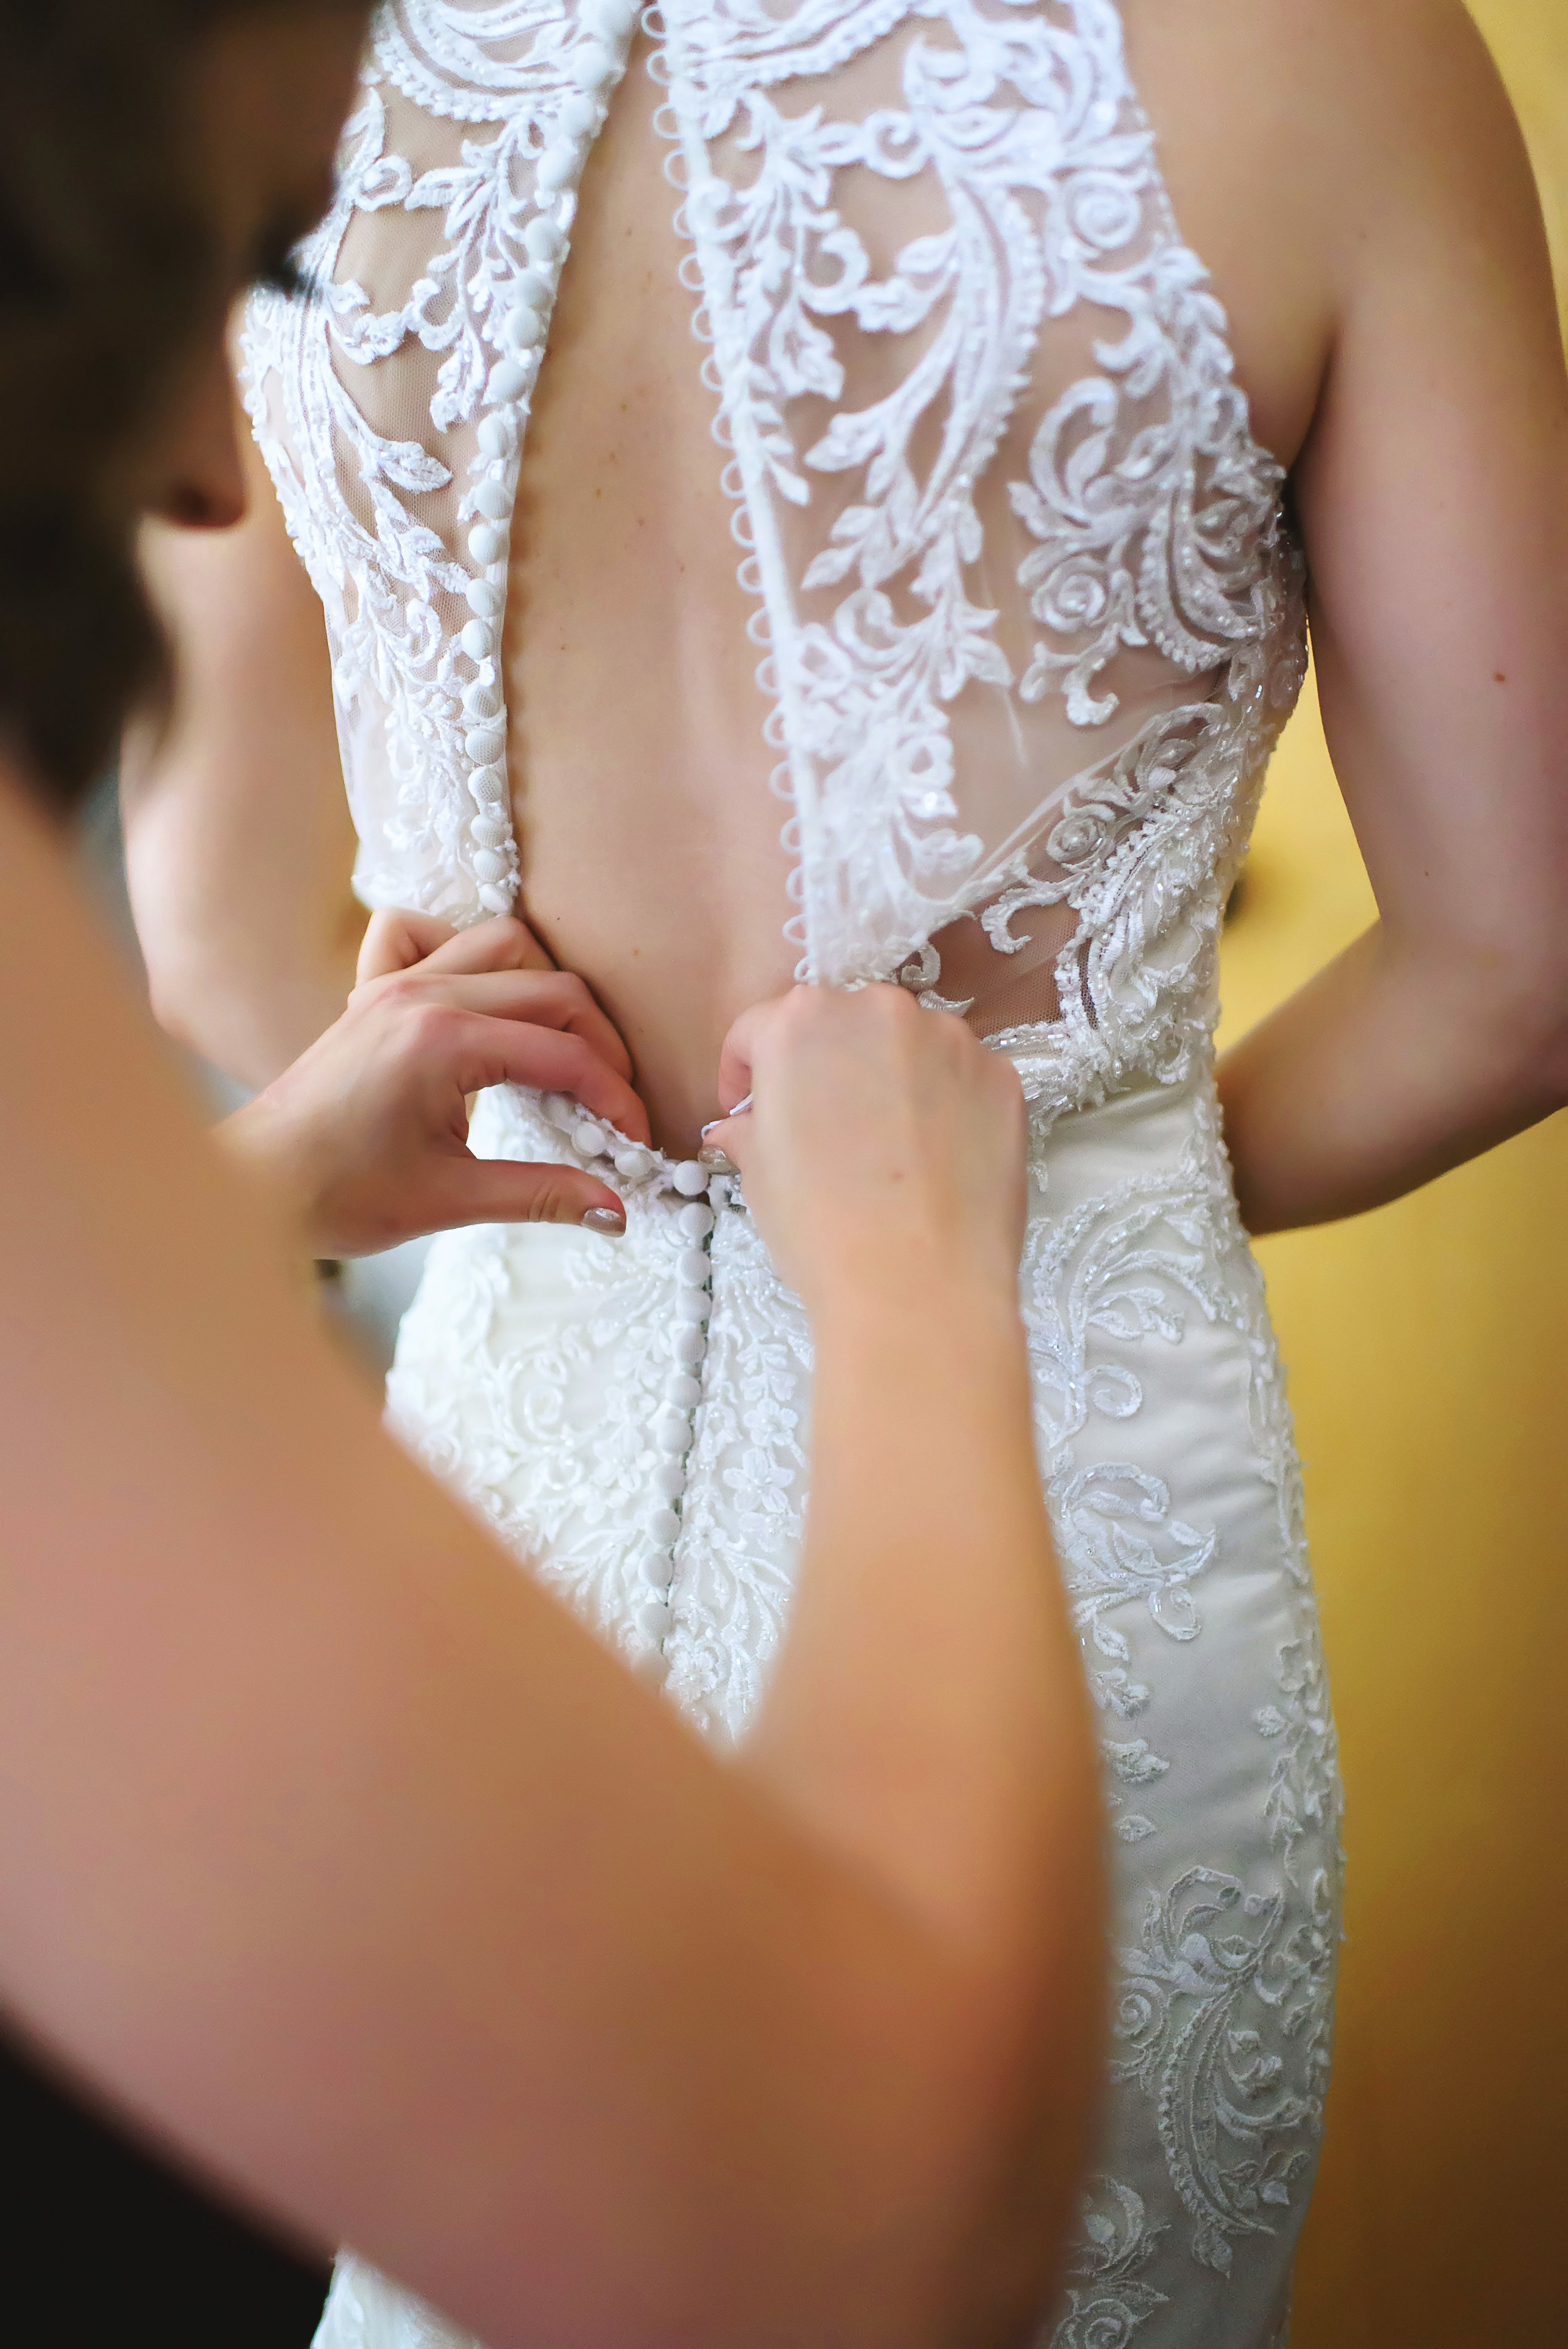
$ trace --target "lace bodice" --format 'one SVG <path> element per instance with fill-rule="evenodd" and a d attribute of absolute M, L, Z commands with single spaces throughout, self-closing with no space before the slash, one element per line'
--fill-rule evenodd
<path fill-rule="evenodd" d="M 800 975 L 833 984 L 895 975 L 1012 1050 L 1047 1112 L 1101 1097 L 1131 1073 L 1183 1074 L 1210 1019 L 1213 937 L 1266 759 L 1304 666 L 1299 561 L 1281 511 L 1282 471 L 1252 437 L 1219 306 L 1174 221 L 1108 0 L 671 0 L 645 16 L 690 292 L 707 351 L 691 397 L 710 399 L 758 654 L 759 719 L 779 757 Z M 326 607 L 346 775 L 361 842 L 360 894 L 467 920 L 513 903 L 519 875 L 500 648 L 517 469 L 585 160 L 611 109 L 635 29 L 633 0 L 391 0 L 377 17 L 334 210 L 306 256 L 323 294 L 305 305 L 258 294 L 246 333 L 248 400 L 292 533 Z"/>

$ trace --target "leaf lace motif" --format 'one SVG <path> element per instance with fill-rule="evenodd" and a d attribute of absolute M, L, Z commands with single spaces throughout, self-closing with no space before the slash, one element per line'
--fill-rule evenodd
<path fill-rule="evenodd" d="M 991 944 L 1012 952 L 1009 920 L 1028 905 L 1070 905 L 1078 932 L 1057 971 L 1061 1028 L 1006 1032 L 997 1044 L 1031 1053 L 1036 1093 L 1062 1106 L 1093 1097 L 1136 1067 L 1183 1073 L 1204 1019 L 1224 859 L 1240 854 L 1255 781 L 1302 675 L 1299 562 L 1280 521 L 1281 469 L 1252 440 L 1218 303 L 1172 222 L 1149 129 L 1127 78 L 1118 12 L 1102 0 L 1022 7 L 933 0 L 901 10 L 713 6 L 676 0 L 667 8 L 672 115 L 690 180 L 681 220 L 695 243 L 746 540 L 756 550 L 741 578 L 763 597 L 788 784 L 799 810 L 802 973 L 837 981 L 888 976 L 910 957 L 918 989 L 934 990 L 931 934 L 988 899 Z M 1055 823 L 1022 792 L 1008 838 L 973 829 L 951 712 L 971 687 L 1063 700 L 1074 726 L 1103 725 L 1119 705 L 1102 673 L 1127 647 L 1156 648 L 1176 676 L 1204 677 L 1203 699 L 1160 717 L 1064 792 Z M 975 495 L 1016 409 L 1027 410 L 1041 328 L 1087 304 L 1122 326 L 1093 347 L 1100 372 L 1072 384 L 1040 419 L 1012 506 L 1038 543 L 1018 574 L 1041 633 L 1020 684 L 996 638 L 999 612 L 973 593 L 985 543 Z M 922 21 L 899 56 L 899 100 L 857 121 L 782 108 L 775 88 Z M 856 174 L 939 183 L 950 225 L 911 239 L 880 277 L 838 191 Z M 882 398 L 851 409 L 832 322 L 851 322 L 863 336 L 911 336 L 909 367 Z M 813 504 L 812 474 L 852 478 L 854 490 L 808 560 L 790 556 L 789 513 Z M 825 590 L 842 587 L 829 617 L 810 616 Z M 808 420 L 839 402 L 825 432 Z"/>
<path fill-rule="evenodd" d="M 1310 2163 L 1320 2129 L 1331 2033 L 1339 1797 L 1334 1737 L 1299 1515 L 1299 1471 L 1260 1278 L 1236 1215 L 1211 1084 L 1197 1092 L 1191 1139 L 1171 1168 L 1128 1176 L 1067 1215 L 1031 1221 L 1022 1285 L 1042 1458 L 1074 1619 L 1100 1666 L 1089 1674 L 1093 1700 L 1119 1726 L 1101 1740 L 1115 1835 L 1127 1845 L 1159 1837 L 1159 1819 L 1129 1806 L 1159 1791 L 1174 1763 L 1139 1734 L 1157 1692 L 1133 1673 L 1125 1616 L 1136 1609 L 1178 1645 L 1202 1637 L 1201 1576 L 1223 1568 L 1215 1531 L 1177 1517 L 1169 1484 L 1134 1458 L 1084 1459 L 1078 1442 L 1098 1421 L 1136 1425 L 1146 1403 L 1141 1352 L 1180 1346 L 1191 1311 L 1243 1341 L 1253 1461 L 1274 1500 L 1290 1632 L 1276 1654 L 1276 1699 L 1254 1715 L 1254 1728 L 1275 1746 L 1264 1822 L 1282 1878 L 1260 1892 L 1223 1868 L 1189 1868 L 1165 1890 L 1148 1890 L 1141 1942 L 1121 1951 L 1116 2077 L 1149 2095 L 1172 2186 L 1192 2221 L 1191 2252 L 1205 2267 L 1229 2273 L 1236 2238 L 1266 2232 Z M 1075 2283 L 1055 2344 L 1126 2341 L 1160 2302 L 1127 2271 L 1098 2299 Z M 1321 1857 L 1297 1889 L 1298 1861 L 1309 1840 Z"/>
<path fill-rule="evenodd" d="M 1267 2212 L 1289 2204 L 1291 2184 L 1311 2162 L 1326 2085 L 1329 2002 L 1335 1943 L 1331 1888 L 1325 1873 L 1314 1878 L 1312 1911 L 1293 1925 L 1282 1893 L 1249 1893 L 1236 1878 L 1204 1867 L 1187 1870 L 1166 1895 L 1149 1894 L 1140 1943 L 1122 1953 L 1113 2036 L 1127 2052 L 1113 2064 L 1113 2077 L 1135 2081 L 1155 2101 L 1170 2175 L 1192 2220 L 1191 2251 L 1202 2264 L 1228 2273 L 1233 2237 L 1271 2232 Z M 1269 2047 L 1272 2016 L 1286 2043 L 1302 2043 L 1295 2066 L 1305 2085 L 1290 2085 L 1284 2058 Z"/>
<path fill-rule="evenodd" d="M 1083 2207 L 1078 2250 L 1066 2287 L 1067 2311 L 1052 2335 L 1051 2349 L 1126 2349 L 1135 2333 L 1157 2309 L 1169 2304 L 1169 2296 L 1140 2278 L 1167 2229 L 1149 2220 L 1142 2198 L 1128 2185 L 1108 2177 L 1097 2180 Z"/>

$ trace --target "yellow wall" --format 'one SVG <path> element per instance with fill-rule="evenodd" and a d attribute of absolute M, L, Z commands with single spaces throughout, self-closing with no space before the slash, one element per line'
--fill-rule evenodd
<path fill-rule="evenodd" d="M 1323 2171 L 1300 2261 L 1295 2349 L 1529 2349 L 1568 2342 L 1568 1905 L 1563 1892 L 1568 1747 L 1568 1423 L 1562 1359 L 1568 1345 L 1568 1115 L 1387 1209 L 1343 1226 L 1268 1240 L 1260 1250 L 1290 1375 L 1346 1779 L 1349 1881 L 1336 2072 Z M 1372 897 L 1337 794 L 1310 692 L 1272 769 L 1243 904 L 1226 938 L 1224 1040 L 1253 1022 L 1373 918 Z M 1530 139 L 1565 292 L 1568 288 L 1568 0 L 1474 0 Z"/>

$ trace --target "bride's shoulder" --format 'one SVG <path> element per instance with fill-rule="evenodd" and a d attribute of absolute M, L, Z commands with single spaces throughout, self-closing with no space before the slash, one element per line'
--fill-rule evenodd
<path fill-rule="evenodd" d="M 1182 236 L 1208 268 L 1228 315 L 1239 377 L 1251 395 L 1258 436 L 1289 464 L 1309 429 L 1330 354 L 1347 312 L 1418 271 L 1439 271 L 1456 234 L 1533 256 L 1540 232 L 1528 162 L 1511 108 L 1482 38 L 1459 0 L 1122 0 L 1128 67 L 1156 135 L 1161 165 Z"/>
<path fill-rule="evenodd" d="M 1264 188 L 1295 177 L 1300 202 L 1335 221 L 1375 191 L 1438 172 L 1464 174 L 1478 161 L 1520 147 L 1512 112 L 1480 33 L 1463 0 L 1123 0 L 1121 11 L 1132 74 L 1164 139 L 1205 132 L 1216 170 L 1247 168 Z"/>

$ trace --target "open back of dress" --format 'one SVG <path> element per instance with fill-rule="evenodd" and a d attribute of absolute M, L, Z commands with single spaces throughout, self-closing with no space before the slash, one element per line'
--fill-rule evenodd
<path fill-rule="evenodd" d="M 1278 466 L 1252 439 L 1219 308 L 1173 221 L 1110 1 L 674 0 L 646 18 L 696 314 L 692 398 L 710 399 L 751 620 L 798 904 L 784 909 L 803 976 L 832 984 L 898 975 L 1016 1054 L 1035 1092 L 1066 1107 L 1139 1068 L 1180 1066 L 1206 1011 L 1211 947 L 1264 761 L 1301 679 L 1303 619 Z M 308 256 L 325 297 L 305 309 L 258 296 L 247 341 L 252 409 L 295 539 L 326 605 L 363 895 L 466 918 L 511 905 L 518 885 L 499 654 L 517 471 L 585 159 L 613 104 L 636 19 L 628 0 L 402 0 L 383 13 L 335 210 Z"/>

